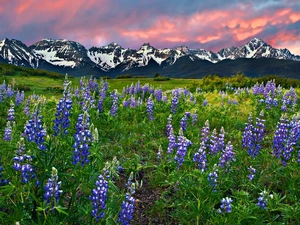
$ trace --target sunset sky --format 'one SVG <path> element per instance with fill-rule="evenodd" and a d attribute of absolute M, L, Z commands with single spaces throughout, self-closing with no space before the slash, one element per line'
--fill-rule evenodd
<path fill-rule="evenodd" d="M 156 48 L 166 48 L 184 45 L 190 48 L 202 48 L 216 52 L 225 47 L 244 45 L 254 37 L 259 38 L 276 48 L 287 48 L 294 54 L 300 55 L 300 0 L 253 0 L 249 1 L 235 0 L 226 1 L 220 0 L 96 0 L 0 0 L 0 40 L 6 37 L 20 40 L 26 44 L 30 45 L 44 38 L 67 39 L 79 42 L 87 48 L 94 46 L 100 47 L 115 41 L 125 48 L 137 49 L 144 43 L 149 43 Z"/>

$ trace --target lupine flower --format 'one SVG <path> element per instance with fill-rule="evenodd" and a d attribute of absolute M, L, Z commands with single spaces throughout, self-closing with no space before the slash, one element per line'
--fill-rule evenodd
<path fill-rule="evenodd" d="M 182 118 L 180 122 L 180 126 L 183 131 L 185 131 L 187 126 L 187 115 L 185 114 Z"/>
<path fill-rule="evenodd" d="M 128 100 L 124 99 L 123 102 L 123 106 L 127 108 L 128 107 L 130 106 L 130 100 Z"/>
<path fill-rule="evenodd" d="M 67 134 L 68 132 L 68 128 L 70 124 L 69 115 L 70 117 L 70 112 L 72 105 L 72 100 L 70 96 L 70 82 L 68 85 L 67 83 L 64 87 L 63 97 L 62 97 L 57 105 L 54 123 L 54 135 L 56 136 L 60 134 Z"/>
<path fill-rule="evenodd" d="M 30 113 L 30 107 L 29 109 L 30 105 L 30 95 L 27 99 L 27 101 L 24 108 L 24 113 L 27 117 Z"/>
<path fill-rule="evenodd" d="M 176 140 L 176 136 L 174 134 L 173 128 L 171 128 L 169 134 L 168 138 L 169 142 L 167 151 L 168 155 L 169 153 L 170 155 L 177 146 Z"/>
<path fill-rule="evenodd" d="M 87 112 L 84 112 L 84 114 L 80 114 L 78 118 L 78 121 L 76 127 L 76 132 L 74 136 L 75 140 L 75 142 L 73 146 L 74 149 L 73 162 L 72 162 L 74 165 L 80 162 L 82 166 L 83 166 L 88 163 L 89 163 L 89 161 L 88 157 L 90 153 L 89 150 L 90 146 L 89 146 L 92 141 L 93 138 L 91 132 L 89 128 L 89 116 Z"/>
<path fill-rule="evenodd" d="M 22 182 L 24 183 L 28 183 L 30 179 L 32 179 L 36 177 L 34 170 L 34 167 L 30 164 L 32 160 L 32 158 L 30 155 L 24 154 L 25 150 L 24 138 L 20 138 L 20 139 L 19 143 L 18 141 L 19 149 L 17 150 L 16 157 L 13 158 L 14 164 L 13 169 L 17 170 L 15 171 L 20 171 L 22 175 Z"/>
<path fill-rule="evenodd" d="M 214 129 L 210 137 L 210 146 L 209 144 L 210 152 L 211 154 L 216 155 L 219 151 L 223 150 L 224 146 L 224 142 L 225 132 L 224 128 L 222 127 L 218 136 L 217 133 L 216 129 Z"/>
<path fill-rule="evenodd" d="M 267 206 L 267 198 L 268 196 L 266 191 L 264 191 L 260 193 L 260 197 L 258 197 L 258 201 L 257 206 L 258 206 L 265 210 Z"/>
<path fill-rule="evenodd" d="M 148 116 L 151 122 L 152 121 L 154 120 L 153 113 L 154 115 L 154 102 L 152 100 L 152 96 L 150 95 L 147 102 L 147 110 Z"/>
<path fill-rule="evenodd" d="M 213 187 L 213 191 L 216 192 L 217 180 L 218 176 L 217 171 L 218 173 L 217 165 L 215 164 L 212 172 L 209 173 L 208 177 L 208 181 L 209 185 Z"/>
<path fill-rule="evenodd" d="M 173 129 L 172 122 L 172 114 L 170 114 L 167 120 L 168 120 L 166 127 L 166 133 L 168 137 L 170 134 L 171 129 Z"/>
<path fill-rule="evenodd" d="M 246 148 L 248 150 L 248 154 L 254 158 L 256 157 L 259 152 L 261 148 L 260 144 L 262 141 L 264 137 L 265 133 L 265 127 L 264 122 L 266 121 L 262 118 L 264 114 L 262 110 L 259 115 L 256 119 L 255 125 L 252 125 L 252 115 L 249 116 L 248 121 L 244 130 L 243 137 L 242 146 Z"/>
<path fill-rule="evenodd" d="M 115 117 L 118 109 L 118 95 L 116 90 L 112 92 L 111 95 L 112 100 L 112 104 L 111 108 L 110 113 L 113 117 Z"/>
<path fill-rule="evenodd" d="M 91 214 L 96 220 L 97 223 L 101 218 L 104 218 L 105 214 L 104 210 L 106 209 L 106 205 L 108 189 L 108 183 L 102 175 L 99 175 L 97 180 L 95 183 L 96 188 L 92 190 L 90 197 L 89 197 L 92 202 L 92 209 L 93 207 Z"/>
<path fill-rule="evenodd" d="M 233 210 L 232 209 L 231 203 L 234 201 L 230 198 L 226 197 L 227 198 L 223 198 L 221 201 L 221 205 L 219 210 L 217 211 L 220 213 L 229 213 Z"/>
<path fill-rule="evenodd" d="M 160 144 L 157 154 L 157 159 L 161 159 L 162 157 L 162 153 L 163 153 L 161 145 Z"/>
<path fill-rule="evenodd" d="M 178 100 L 179 94 L 177 88 L 176 90 L 173 90 L 172 94 L 171 107 L 171 111 L 174 115 L 177 111 L 178 106 L 179 102 L 179 98 Z"/>
<path fill-rule="evenodd" d="M 46 135 L 46 131 L 45 127 L 42 126 L 42 120 L 41 122 L 42 116 L 40 115 L 41 111 L 41 103 L 39 102 L 37 106 L 34 109 L 30 117 L 30 121 L 29 119 L 24 127 L 24 131 L 23 136 L 28 138 L 28 142 L 30 142 L 34 141 L 42 151 L 46 149 L 46 146 L 42 143 L 44 143 L 44 138 Z"/>
<path fill-rule="evenodd" d="M 63 191 L 60 189 L 61 185 L 61 181 L 58 181 L 57 169 L 54 167 L 52 167 L 51 179 L 50 177 L 44 188 L 45 193 L 44 196 L 44 200 L 45 200 L 47 205 L 51 205 L 50 206 L 53 210 L 54 208 L 57 204 Z"/>
<path fill-rule="evenodd" d="M 221 155 L 219 160 L 220 162 L 219 161 L 219 165 L 222 169 L 225 165 L 226 166 L 228 167 L 231 161 L 235 161 L 236 160 L 235 157 L 235 153 L 233 151 L 233 145 L 232 147 L 230 140 L 226 146 L 225 150 L 221 151 Z"/>
<path fill-rule="evenodd" d="M 12 138 L 12 132 L 11 121 L 7 121 L 6 126 L 4 131 L 4 135 L 3 140 L 8 141 L 10 141 Z"/>
<path fill-rule="evenodd" d="M 10 105 L 10 109 L 8 110 L 8 114 L 7 121 L 11 121 L 13 124 L 15 120 L 15 115 L 14 104 L 11 100 Z"/>
<path fill-rule="evenodd" d="M 136 101 L 134 96 L 131 96 L 130 101 L 130 107 L 132 108 L 136 108 Z"/>
<path fill-rule="evenodd" d="M 193 161 L 197 163 L 198 169 L 202 172 L 204 172 L 207 168 L 207 163 L 206 150 L 205 152 L 206 148 L 206 145 L 204 141 L 202 141 L 200 145 L 200 147 L 197 153 L 196 152 L 193 158 Z"/>
<path fill-rule="evenodd" d="M 15 102 L 16 106 L 19 106 L 24 100 L 25 94 L 24 96 L 24 91 L 20 92 L 19 90 L 16 95 Z"/>
<path fill-rule="evenodd" d="M 256 173 L 256 169 L 251 166 L 248 168 L 249 173 L 248 177 L 251 182 L 253 180 Z"/>
<path fill-rule="evenodd" d="M 7 184 L 8 182 L 8 180 L 4 179 L 2 175 L 3 168 L 1 162 L 0 164 L 0 186 L 3 186 Z"/>
<path fill-rule="evenodd" d="M 102 96 L 99 97 L 98 105 L 98 109 L 99 113 L 102 113 L 103 111 L 103 102 L 104 100 Z"/>
<path fill-rule="evenodd" d="M 201 141 L 205 143 L 206 145 L 208 144 L 210 131 L 209 132 L 210 128 L 209 126 L 209 122 L 210 121 L 206 120 L 205 125 L 202 127 L 201 132 Z"/>
<path fill-rule="evenodd" d="M 134 197 L 133 197 L 128 193 L 126 193 L 125 200 L 125 202 L 124 200 L 121 207 L 121 211 L 118 218 L 118 222 L 122 224 L 123 225 L 129 225 L 131 220 L 132 220 L 134 211 L 134 207 L 135 201 Z"/>
<path fill-rule="evenodd" d="M 6 93 L 6 95 L 10 98 L 12 98 L 14 96 L 14 92 L 10 84 L 7 86 Z"/>
<path fill-rule="evenodd" d="M 198 116 L 196 112 L 194 114 L 193 112 L 192 119 L 192 125 L 195 125 L 198 121 Z"/>
<path fill-rule="evenodd" d="M 176 158 L 174 158 L 178 165 L 178 167 L 182 166 L 183 162 L 184 162 L 184 158 L 186 154 L 187 150 L 187 146 L 188 148 L 191 144 L 192 146 L 192 142 L 185 137 L 183 136 L 183 132 L 182 128 L 180 128 L 179 133 L 177 147 L 177 151 L 175 157 Z"/>
<path fill-rule="evenodd" d="M 158 102 L 162 100 L 162 89 L 160 88 L 156 90 L 155 89 L 154 95 L 156 99 L 157 103 Z"/>
<path fill-rule="evenodd" d="M 206 98 L 203 103 L 203 106 L 207 106 L 208 104 L 208 100 Z"/>

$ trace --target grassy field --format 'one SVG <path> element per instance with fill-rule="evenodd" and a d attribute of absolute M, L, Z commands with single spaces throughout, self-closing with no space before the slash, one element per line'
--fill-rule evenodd
<path fill-rule="evenodd" d="M 299 183 L 300 141 L 299 90 L 271 81 L 254 85 L 258 81 L 241 76 L 226 78 L 211 77 L 197 80 L 189 79 L 173 79 L 157 82 L 150 78 L 110 79 L 106 81 L 84 79 L 70 78 L 71 86 L 66 80 L 47 77 L 15 75 L 7 78 L 14 87 L 31 87 L 23 96 L 3 84 L 0 88 L 0 145 L 0 224 L 103 224 L 300 224 Z"/>

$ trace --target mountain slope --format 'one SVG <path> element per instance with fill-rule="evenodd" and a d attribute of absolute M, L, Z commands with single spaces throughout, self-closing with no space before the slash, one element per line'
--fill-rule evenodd
<path fill-rule="evenodd" d="M 152 46 L 148 43 L 143 44 L 138 50 L 130 49 L 125 49 L 113 42 L 105 46 L 87 49 L 80 43 L 63 39 L 44 39 L 28 47 L 20 41 L 14 39 L 10 40 L 6 38 L 0 42 L 0 62 L 3 62 L 20 66 L 44 69 L 61 73 L 68 73 L 74 76 L 94 75 L 95 76 L 115 76 L 119 74 L 129 73 L 135 75 L 146 75 L 150 76 L 156 72 L 163 73 L 169 76 L 192 76 L 196 77 L 210 74 L 225 74 L 230 75 L 235 71 L 248 73 L 252 76 L 257 76 L 265 74 L 278 74 L 283 75 L 284 71 L 289 76 L 297 75 L 300 61 L 300 56 L 294 55 L 287 49 L 277 49 L 257 38 L 251 40 L 243 46 L 225 48 L 215 53 L 204 49 L 190 49 L 185 46 L 178 46 L 173 48 L 157 49 Z M 246 59 L 258 59 L 255 61 Z"/>

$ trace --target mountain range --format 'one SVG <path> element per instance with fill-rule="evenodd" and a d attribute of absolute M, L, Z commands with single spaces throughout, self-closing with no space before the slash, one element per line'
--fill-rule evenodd
<path fill-rule="evenodd" d="M 185 46 L 179 46 L 172 48 L 156 49 L 148 43 L 143 44 L 138 50 L 126 48 L 126 49 L 114 42 L 101 47 L 92 47 L 88 49 L 77 42 L 64 39 L 44 39 L 30 46 L 28 46 L 18 40 L 4 38 L 0 43 L 0 62 L 40 69 L 44 69 L 74 76 L 94 75 L 95 77 L 106 76 L 114 77 L 120 74 L 127 74 L 143 76 L 153 76 L 156 71 L 164 76 L 175 77 L 200 77 L 211 74 L 217 74 L 221 76 L 227 76 L 242 72 L 246 75 L 253 77 L 271 74 L 281 76 L 300 78 L 300 56 L 292 54 L 288 49 L 277 49 L 266 43 L 262 39 L 254 38 L 244 45 L 239 47 L 230 47 L 222 49 L 216 53 L 203 49 L 190 49 Z"/>

